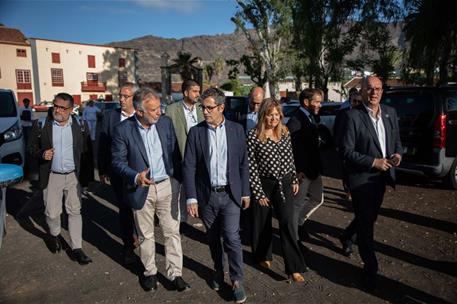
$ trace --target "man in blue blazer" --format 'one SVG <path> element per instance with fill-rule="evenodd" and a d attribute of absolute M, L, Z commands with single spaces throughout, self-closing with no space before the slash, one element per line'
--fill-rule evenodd
<path fill-rule="evenodd" d="M 402 157 L 402 147 L 400 139 L 397 115 L 395 109 L 384 105 L 380 105 L 382 94 L 382 83 L 379 78 L 372 76 L 364 79 L 361 90 L 363 103 L 346 112 L 343 118 L 344 129 L 342 138 L 339 142 L 339 150 L 343 157 L 343 163 L 347 178 L 348 186 L 352 196 L 355 218 L 340 238 L 345 252 L 349 251 L 352 237 L 356 233 L 360 256 L 364 263 L 364 285 L 370 291 L 375 290 L 378 265 L 374 249 L 374 225 L 385 193 L 386 185 L 395 186 L 395 168 L 400 164 Z"/>
<path fill-rule="evenodd" d="M 111 187 L 115 194 L 116 202 L 119 209 L 119 219 L 121 238 L 123 242 L 123 256 L 125 264 L 131 264 L 135 262 L 137 258 L 134 252 L 135 245 L 134 234 L 135 236 L 133 214 L 132 209 L 127 205 L 123 196 L 123 187 L 122 178 L 114 173 L 111 166 L 111 150 L 112 138 L 114 131 L 114 127 L 123 121 L 134 115 L 135 111 L 133 104 L 133 98 L 134 94 L 138 89 L 137 85 L 133 83 L 125 83 L 120 90 L 119 98 L 121 108 L 107 111 L 104 114 L 100 130 L 98 154 L 98 167 L 100 182 L 104 184 L 110 183 Z"/>
<path fill-rule="evenodd" d="M 145 268 L 144 275 L 140 277 L 140 282 L 143 288 L 148 291 L 157 288 L 157 270 L 155 258 L 154 215 L 159 218 L 165 241 L 166 263 L 167 277 L 171 280 L 178 291 L 186 290 L 190 287 L 182 278 L 183 257 L 179 229 L 179 219 L 177 201 L 174 197 L 178 195 L 179 191 L 178 185 L 181 178 L 181 159 L 172 123 L 168 117 L 161 117 L 160 98 L 157 92 L 149 88 L 144 88 L 137 91 L 132 99 L 135 110 L 135 115 L 119 124 L 114 129 L 112 148 L 112 165 L 115 173 L 122 177 L 125 190 L 125 195 L 127 203 L 133 210 L 134 219 L 140 241 L 140 258 Z"/>
<path fill-rule="evenodd" d="M 229 270 L 233 288 L 233 295 L 236 303 L 245 303 L 246 295 L 243 286 L 243 265 L 241 241 L 239 233 L 240 215 L 241 208 L 248 208 L 250 201 L 248 158 L 247 157 L 244 128 L 239 124 L 226 120 L 223 115 L 225 98 L 224 93 L 218 89 L 210 88 L 201 95 L 201 106 L 205 120 L 190 129 L 186 145 L 183 169 L 184 186 L 186 193 L 188 213 L 193 217 L 201 217 L 207 231 L 210 250 L 214 264 L 215 274 L 210 286 L 218 291 L 224 279 L 224 247 L 228 256 Z"/>

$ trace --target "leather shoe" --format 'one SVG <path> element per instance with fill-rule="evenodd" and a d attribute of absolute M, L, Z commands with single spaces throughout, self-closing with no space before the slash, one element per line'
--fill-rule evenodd
<path fill-rule="evenodd" d="M 62 245 L 60 241 L 60 235 L 56 236 L 53 236 L 51 235 L 49 243 L 50 248 L 52 253 L 57 253 L 61 251 L 62 247 Z"/>
<path fill-rule="evenodd" d="M 178 276 L 172 281 L 174 286 L 175 287 L 177 291 L 182 292 L 180 291 L 188 290 L 190 289 L 190 285 L 184 281 L 182 277 L 180 276 Z"/>
<path fill-rule="evenodd" d="M 140 284 L 145 291 L 157 290 L 157 279 L 156 275 L 146 276 L 142 275 L 141 277 L 140 275 Z"/>
<path fill-rule="evenodd" d="M 269 269 L 270 269 L 272 265 L 272 261 L 266 260 L 259 263 L 259 264 L 262 268 Z"/>
<path fill-rule="evenodd" d="M 85 265 L 91 263 L 92 261 L 92 259 L 85 254 L 82 250 L 83 249 L 76 249 L 72 250 L 72 255 L 75 260 L 81 265 Z"/>
<path fill-rule="evenodd" d="M 340 241 L 342 245 L 343 256 L 344 254 L 346 257 L 350 257 L 351 256 L 353 252 L 352 247 L 352 241 L 347 239 L 342 235 L 339 238 Z"/>

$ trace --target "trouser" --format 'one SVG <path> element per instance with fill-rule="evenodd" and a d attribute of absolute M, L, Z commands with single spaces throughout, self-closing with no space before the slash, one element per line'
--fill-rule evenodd
<path fill-rule="evenodd" d="M 180 186 L 180 192 L 178 200 L 179 200 L 180 219 L 180 222 L 187 222 L 187 217 L 188 219 L 187 212 L 187 208 L 186 197 L 185 193 L 184 186 L 182 183 Z"/>
<path fill-rule="evenodd" d="M 79 183 L 76 176 L 75 172 L 64 174 L 58 174 L 51 172 L 49 176 L 49 181 L 47 187 L 44 192 L 45 211 L 46 221 L 49 227 L 50 233 L 53 236 L 58 236 L 61 231 L 62 200 L 64 197 L 64 203 L 66 211 L 68 215 L 68 229 L 70 237 L 70 245 L 72 249 L 77 249 L 82 247 L 82 228 L 81 205 L 81 192 Z"/>
<path fill-rule="evenodd" d="M 136 227 L 140 241 L 139 250 L 141 260 L 145 268 L 144 276 L 156 275 L 157 271 L 155 260 L 155 252 L 154 215 L 158 216 L 162 230 L 165 242 L 165 257 L 166 275 L 171 280 L 182 275 L 183 257 L 181 243 L 181 238 L 179 232 L 179 208 L 172 205 L 174 196 L 179 194 L 179 188 L 174 186 L 175 180 L 167 179 L 157 184 L 150 185 L 147 197 L 144 205 L 142 209 L 133 211 Z"/>
<path fill-rule="evenodd" d="M 237 281 L 243 281 L 244 276 L 243 269 L 243 262 L 241 240 L 239 232 L 240 212 L 241 208 L 229 196 L 228 192 L 216 192 L 212 191 L 210 197 L 209 201 L 200 211 L 201 218 L 206 228 L 211 256 L 214 264 L 214 269 L 219 272 L 222 272 L 224 268 L 224 249 L 228 257 L 229 271 L 232 282 Z"/>
<path fill-rule="evenodd" d="M 295 218 L 297 225 L 297 230 L 299 225 L 303 225 L 306 220 L 311 213 L 323 203 L 323 189 L 322 178 L 320 174 L 316 179 L 312 180 L 306 177 L 301 181 L 300 186 L 299 192 L 295 201 Z M 297 233 L 298 236 L 298 230 Z"/>
<path fill-rule="evenodd" d="M 286 274 L 290 274 L 305 271 L 305 262 L 297 241 L 296 226 L 296 222 L 294 218 L 294 203 L 295 197 L 292 191 L 292 178 L 288 176 L 282 180 L 285 201 L 282 200 L 279 189 L 279 184 L 275 179 L 261 178 L 262 187 L 266 196 L 270 201 L 270 206 L 262 206 L 256 201 L 251 203 L 252 213 L 252 249 L 254 257 L 257 262 L 272 260 L 272 208 L 275 212 L 279 223 L 279 229 L 280 239 L 284 261 Z"/>
<path fill-rule="evenodd" d="M 96 130 L 97 120 L 86 120 L 87 123 L 89 128 L 90 133 L 90 137 L 93 142 L 96 140 Z"/>
<path fill-rule="evenodd" d="M 354 226 L 357 237 L 357 242 L 361 258 L 364 263 L 364 269 L 367 274 L 376 274 L 378 270 L 378 265 L 374 248 L 374 224 L 377 218 L 381 204 L 382 204 L 386 186 L 385 180 L 380 177 L 377 181 L 368 183 L 355 189 L 351 189 L 351 192 L 354 209 L 355 217 L 346 230 L 345 234 L 350 235 L 354 233 Z"/>
<path fill-rule="evenodd" d="M 119 209 L 119 221 L 121 238 L 125 249 L 134 249 L 134 234 L 136 234 L 134 221 L 133 216 L 133 212 L 131 208 L 127 205 L 126 205 L 123 193 L 123 183 L 121 178 L 114 174 L 110 174 L 110 179 L 111 187 L 115 193 L 116 201 L 117 205 Z"/>

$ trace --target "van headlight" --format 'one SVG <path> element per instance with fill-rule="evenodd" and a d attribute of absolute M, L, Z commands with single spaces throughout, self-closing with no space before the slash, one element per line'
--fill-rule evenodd
<path fill-rule="evenodd" d="M 19 123 L 20 122 L 17 122 L 3 134 L 4 138 L 4 141 L 7 142 L 13 141 L 19 139 L 22 135 L 22 128 Z"/>

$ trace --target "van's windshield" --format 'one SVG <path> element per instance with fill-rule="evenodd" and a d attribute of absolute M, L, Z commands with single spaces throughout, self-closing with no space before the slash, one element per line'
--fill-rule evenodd
<path fill-rule="evenodd" d="M 0 117 L 16 117 L 17 115 L 17 111 L 14 99 L 11 92 L 4 91 L 0 91 Z"/>

